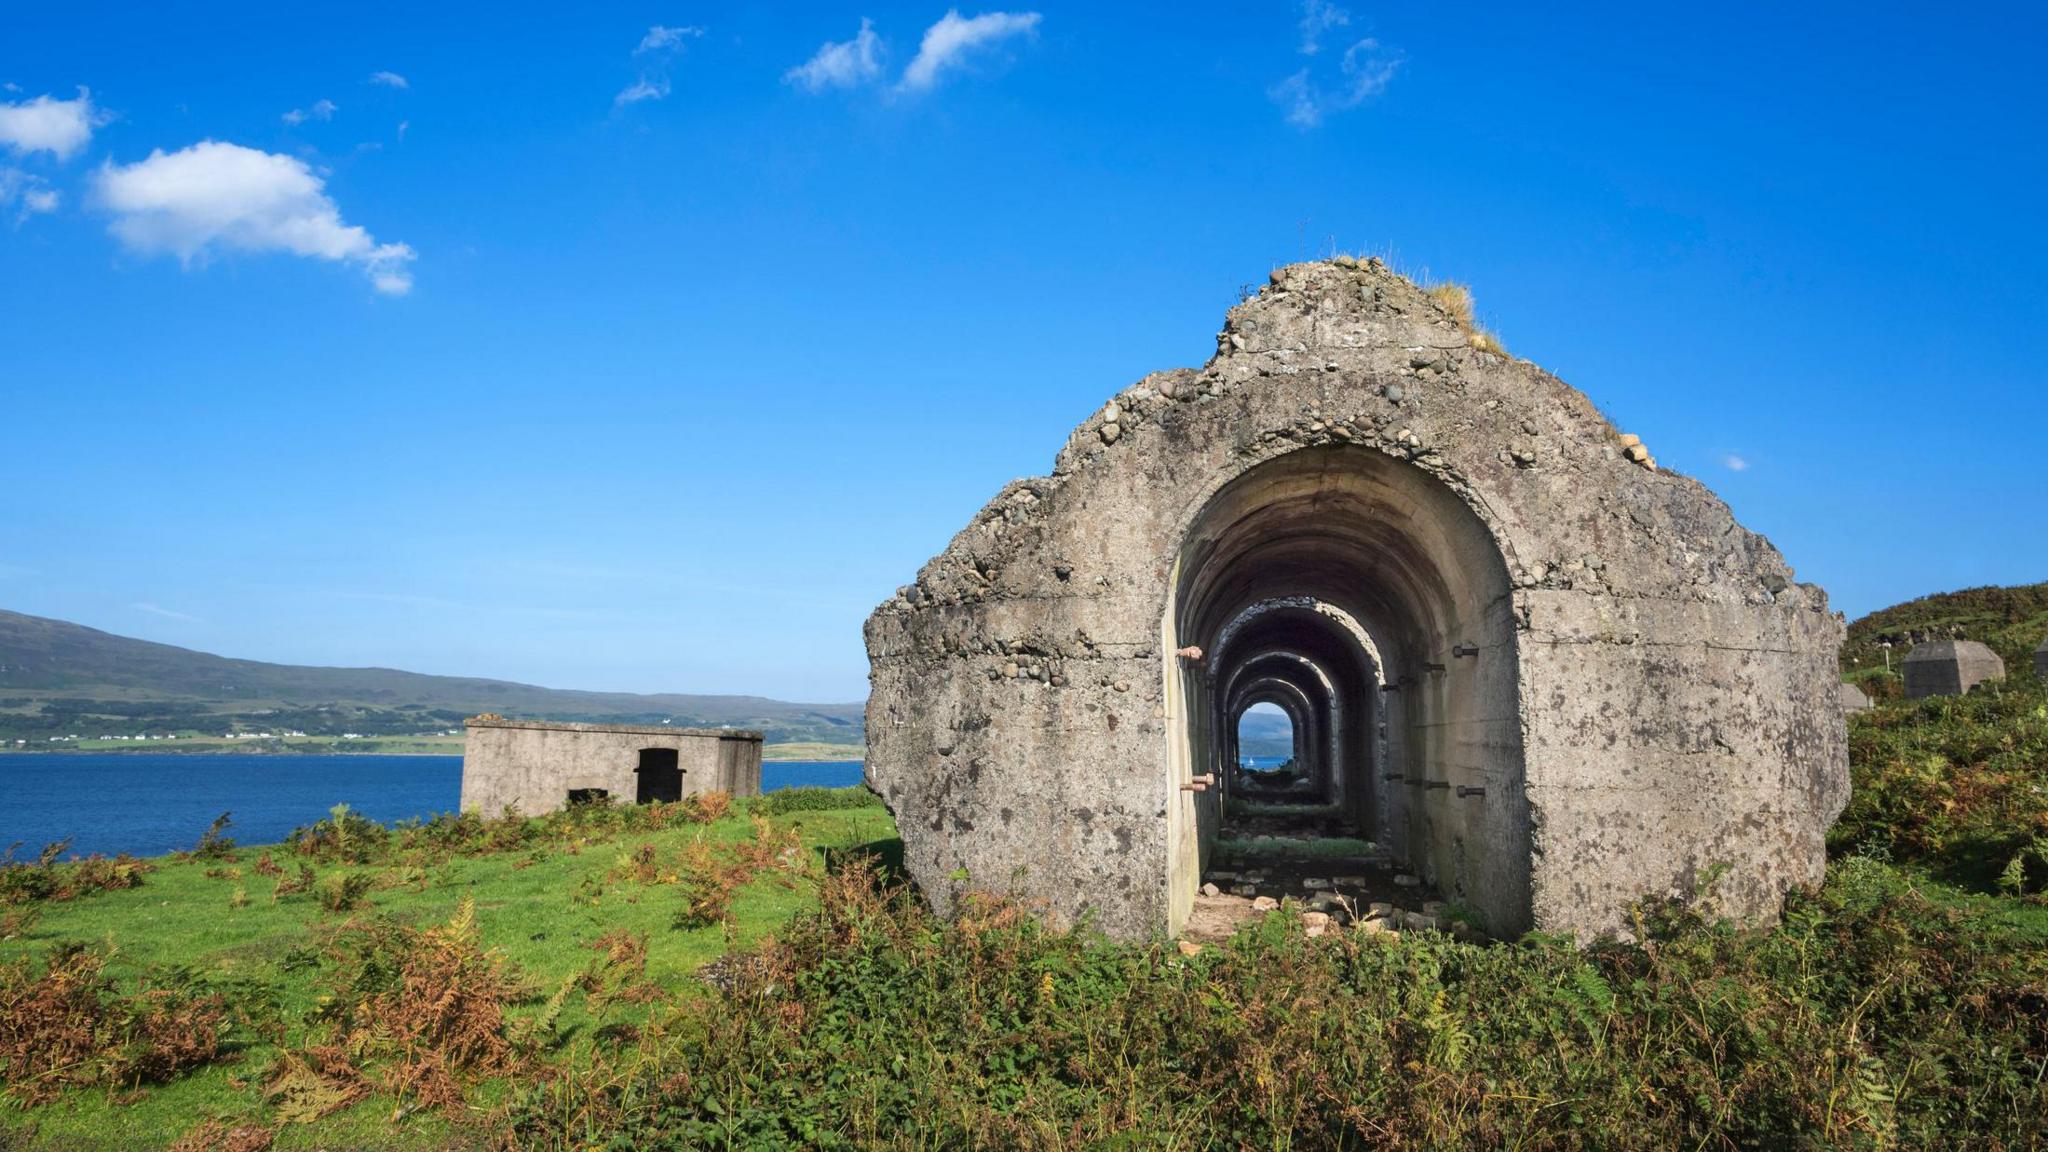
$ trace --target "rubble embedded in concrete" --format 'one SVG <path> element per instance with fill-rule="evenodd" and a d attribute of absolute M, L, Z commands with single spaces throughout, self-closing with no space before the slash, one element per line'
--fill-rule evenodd
<path fill-rule="evenodd" d="M 1187 526 L 1217 489 L 1267 463 L 1305 452 L 1365 454 L 1416 470 L 1471 511 L 1500 552 L 1513 635 L 1494 658 L 1510 660 L 1520 736 L 1513 776 L 1470 781 L 1484 796 L 1469 802 L 1522 822 L 1529 842 L 1520 924 L 1588 934 L 1622 926 L 1625 907 L 1640 896 L 1683 892 L 1722 864 L 1719 904 L 1740 919 L 1769 919 L 1787 887 L 1819 881 L 1826 830 L 1848 795 L 1836 655 L 1843 629 L 1819 588 L 1798 583 L 1781 556 L 1694 479 L 1657 468 L 1646 447 L 1615 430 L 1584 396 L 1538 366 L 1474 347 L 1466 330 L 1426 293 L 1372 259 L 1277 268 L 1268 287 L 1231 309 L 1207 366 L 1148 375 L 1081 423 L 1056 455 L 1051 475 L 1010 483 L 866 625 L 874 678 L 868 713 L 868 776 L 900 819 L 910 873 L 943 909 L 963 882 L 1037 899 L 1056 923 L 1088 918 L 1118 936 L 1171 930 L 1187 917 L 1202 877 L 1184 863 L 1196 826 L 1179 783 L 1206 769 L 1171 759 L 1185 716 L 1171 715 L 1162 627 Z M 1455 851 L 1417 878 L 1460 900 Z"/>

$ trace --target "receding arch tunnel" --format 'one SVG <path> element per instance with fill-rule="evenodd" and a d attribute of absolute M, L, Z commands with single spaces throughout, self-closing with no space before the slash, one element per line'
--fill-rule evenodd
<path fill-rule="evenodd" d="M 1370 841 L 1395 867 L 1411 870 L 1446 899 L 1472 910 L 1493 933 L 1515 933 L 1531 925 L 1531 832 L 1525 796 L 1513 604 L 1506 562 L 1485 523 L 1450 489 L 1420 468 L 1371 449 L 1331 446 L 1299 450 L 1255 466 L 1212 494 L 1185 531 L 1163 633 L 1177 731 L 1172 755 L 1196 775 L 1212 774 L 1218 786 L 1190 798 L 1190 833 L 1176 837 L 1175 903 L 1189 907 L 1203 866 L 1234 811 L 1249 810 L 1262 782 L 1238 770 L 1237 720 L 1253 703 L 1274 703 L 1293 718 L 1300 778 L 1290 807 L 1342 835 Z"/>

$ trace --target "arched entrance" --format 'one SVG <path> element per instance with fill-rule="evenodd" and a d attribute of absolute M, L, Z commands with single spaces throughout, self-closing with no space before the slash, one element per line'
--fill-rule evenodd
<path fill-rule="evenodd" d="M 1192 833 L 1176 837 L 1175 903 L 1189 905 L 1211 853 L 1256 815 L 1262 844 L 1288 840 L 1291 814 L 1294 836 L 1331 838 L 1355 845 L 1350 864 L 1410 870 L 1445 899 L 1473 912 L 1496 934 L 1519 932 L 1531 924 L 1531 832 L 1526 799 L 1512 589 L 1505 561 L 1485 523 L 1453 491 L 1418 467 L 1368 448 L 1323 446 L 1297 450 L 1253 467 L 1212 494 L 1184 533 L 1164 632 L 1169 697 L 1181 701 L 1173 760 L 1218 781 L 1213 789 L 1184 793 L 1177 817 Z M 1237 767 L 1237 719 L 1261 701 L 1279 705 L 1294 717 L 1302 786 L 1285 796 Z"/>

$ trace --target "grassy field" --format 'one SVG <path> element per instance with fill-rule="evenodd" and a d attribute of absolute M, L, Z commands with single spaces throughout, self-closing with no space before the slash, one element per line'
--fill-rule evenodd
<path fill-rule="evenodd" d="M 763 757 L 765 761 L 857 762 L 863 760 L 866 746 L 809 742 L 792 742 L 787 743 L 763 745 Z"/>
<path fill-rule="evenodd" d="M 964 893 L 961 916 L 940 921 L 885 868 L 898 845 L 889 817 L 861 790 L 798 790 L 742 802 L 579 810 L 539 820 L 450 819 L 387 830 L 341 812 L 283 846 L 203 848 L 184 858 L 15 865 L 0 871 L 0 1149 L 302 1149 L 1101 1148 L 2048 1148 L 2048 696 L 2031 682 L 1961 700 L 1884 704 L 1851 722 L 1854 798 L 1834 836 L 1827 884 L 1791 897 L 1780 927 L 1745 931 L 1715 920 L 1710 897 L 1642 904 L 1631 937 L 1586 949 L 1541 934 L 1508 944 L 1468 944 L 1431 932 L 1305 936 L 1293 905 L 1194 955 L 1167 941 L 1126 944 L 1042 929 L 1027 909 Z"/>
<path fill-rule="evenodd" d="M 645 968 L 629 977 L 635 987 L 661 990 L 658 1000 L 623 996 L 602 1005 L 581 988 L 560 1003 L 545 1045 L 548 1062 L 570 1067 L 586 1059 L 600 1027 L 636 1027 L 672 1002 L 711 995 L 696 971 L 730 949 L 747 946 L 811 903 L 826 852 L 873 844 L 887 850 L 895 830 L 877 805 L 779 813 L 756 801 L 763 822 L 755 825 L 743 800 L 724 818 L 693 823 L 679 804 L 669 825 L 651 829 L 642 809 L 632 823 L 594 819 L 523 821 L 492 850 L 488 830 L 455 850 L 436 845 L 432 836 L 399 834 L 359 853 L 302 852 L 283 846 L 240 848 L 213 858 L 154 859 L 136 887 L 0 907 L 0 965 L 42 964 L 75 941 L 106 957 L 104 972 L 124 994 L 152 986 L 215 992 L 253 1013 L 249 1021 L 220 1023 L 221 1057 L 154 1086 L 71 1087 L 26 1112 L 20 1106 L 35 1090 L 14 1082 L 10 1110 L 0 1112 L 0 1148 L 161 1150 L 211 1117 L 274 1123 L 280 1109 L 276 1071 L 323 1030 L 318 1011 L 331 1000 L 340 939 L 380 922 L 417 927 L 445 925 L 473 903 L 476 951 L 514 962 L 522 992 L 509 1006 L 507 1027 L 515 1031 L 537 1020 L 567 983 L 594 971 L 593 943 L 619 933 L 646 937 Z M 282 1124 L 275 1148 L 440 1148 L 474 1138 L 469 1109 L 411 1111 L 400 1093 L 381 1090 L 314 1123 Z M 677 928 L 693 851 L 703 844 L 721 861 L 759 836 L 796 853 L 739 879 L 729 906 L 708 922 Z M 486 1111 L 509 1085 L 483 1083 L 472 1104 Z M 340 886 L 354 876 L 366 887 L 356 907 L 343 907 Z M 21 992 L 16 983 L 0 995 L 0 1017 Z M 301 883 L 300 865 L 311 867 L 311 885 L 278 894 Z M 0 1053 L 7 1053 L 7 1025 L 0 1022 Z"/>

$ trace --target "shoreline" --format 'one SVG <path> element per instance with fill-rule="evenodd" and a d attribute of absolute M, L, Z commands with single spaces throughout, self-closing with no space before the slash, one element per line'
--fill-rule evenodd
<path fill-rule="evenodd" d="M 373 757 L 461 757 L 462 750 L 444 751 L 342 750 L 330 748 L 149 748 L 91 749 L 0 749 L 0 757 L 56 757 L 102 755 L 177 755 L 262 756 L 282 758 L 330 755 Z M 848 755 L 775 756 L 767 753 L 766 746 L 762 763 L 864 763 L 866 750 L 861 746 L 846 746 Z"/>

